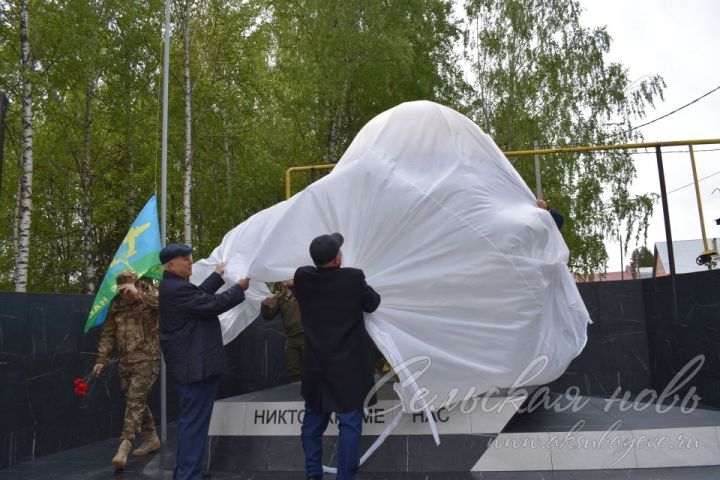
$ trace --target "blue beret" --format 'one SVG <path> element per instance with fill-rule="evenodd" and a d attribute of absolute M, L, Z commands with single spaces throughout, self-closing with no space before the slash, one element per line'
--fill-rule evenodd
<path fill-rule="evenodd" d="M 165 246 L 159 253 L 160 263 L 165 264 L 171 260 L 179 256 L 190 256 L 193 252 L 193 248 L 185 244 L 174 244 L 176 243 Z"/>

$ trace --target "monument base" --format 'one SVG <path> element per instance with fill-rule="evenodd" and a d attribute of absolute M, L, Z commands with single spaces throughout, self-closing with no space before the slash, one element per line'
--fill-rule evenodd
<path fill-rule="evenodd" d="M 210 470 L 229 471 L 304 471 L 304 455 L 299 437 L 304 411 L 299 382 L 278 387 L 233 397 L 215 402 L 209 433 L 208 464 Z M 429 472 L 470 471 L 491 443 L 521 406 L 525 396 L 496 396 L 487 398 L 484 409 L 477 405 L 460 405 L 450 410 L 443 409 L 433 413 L 441 443 L 436 445 L 428 420 L 424 413 L 404 414 L 395 430 L 361 467 L 362 471 L 391 472 L 424 471 Z M 360 450 L 361 456 L 401 411 L 401 406 L 390 385 L 384 385 L 378 392 L 378 403 L 370 408 L 364 422 Z M 334 415 L 325 435 L 323 452 L 325 465 L 334 466 L 338 430 Z"/>
<path fill-rule="evenodd" d="M 556 394 L 549 394 L 537 409 L 523 402 L 526 397 L 501 395 L 435 412 L 434 416 L 440 437 L 440 445 L 436 445 L 427 419 L 423 413 L 404 414 L 395 430 L 361 467 L 362 472 L 468 472 L 488 471 L 624 469 L 689 466 L 720 465 L 720 411 L 701 409 L 683 411 L 680 407 L 614 401 L 593 397 L 575 397 L 571 402 Z M 207 466 L 210 471 L 237 472 L 304 471 L 304 455 L 299 437 L 304 411 L 299 382 L 225 399 L 215 403 L 208 441 Z M 385 385 L 378 393 L 378 403 L 366 414 L 359 454 L 364 453 L 401 410 L 390 385 Z M 337 424 L 333 417 L 324 438 L 324 465 L 335 466 Z"/>

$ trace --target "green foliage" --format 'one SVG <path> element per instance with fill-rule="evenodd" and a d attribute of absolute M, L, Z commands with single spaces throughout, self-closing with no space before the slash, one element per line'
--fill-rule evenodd
<path fill-rule="evenodd" d="M 639 268 L 644 267 L 652 267 L 655 265 L 655 261 L 654 254 L 645 246 L 641 246 L 633 251 L 631 255 L 631 261 L 630 266 L 632 274 L 634 279 L 640 278 L 639 273 Z"/>
<path fill-rule="evenodd" d="M 300 146 L 301 150 L 287 153 L 295 157 L 294 163 L 336 161 L 362 126 L 377 114 L 402 102 L 423 99 L 456 105 L 460 78 L 453 46 L 460 33 L 458 26 L 450 19 L 451 5 L 448 1 L 434 0 L 369 2 L 362 0 L 349 0 L 341 2 L 319 0 L 301 1 L 273 1 L 275 47 L 273 55 L 277 77 L 275 96 L 283 101 L 280 115 L 288 120 L 291 131 L 288 146 Z"/>
<path fill-rule="evenodd" d="M 466 47 L 466 56 L 473 64 L 474 88 L 468 99 L 472 117 L 505 150 L 522 150 L 532 148 L 533 142 L 538 140 L 540 148 L 629 142 L 641 139 L 631 131 L 632 120 L 643 117 L 646 107 L 662 96 L 664 81 L 658 75 L 631 82 L 623 65 L 605 61 L 611 40 L 605 28 L 589 29 L 580 24 L 581 7 L 576 0 L 470 0 L 465 3 L 469 26 Z M 601 239 L 611 235 L 617 238 L 621 230 L 627 230 L 627 238 L 643 236 L 656 198 L 650 195 L 632 197 L 628 190 L 635 176 L 635 170 L 629 153 L 624 150 L 602 153 L 552 155 L 542 159 L 543 194 L 555 208 L 566 213 L 566 223 L 563 232 L 571 252 L 570 265 L 578 274 L 598 271 L 606 263 L 607 255 Z M 533 157 L 513 159 L 514 165 L 530 186 L 535 186 Z"/>
<path fill-rule="evenodd" d="M 586 30 L 579 25 L 578 4 L 570 1 L 488 0 L 467 2 L 467 23 L 453 17 L 451 0 L 385 0 L 381 2 L 308 0 L 207 0 L 195 2 L 190 15 L 193 119 L 193 240 L 199 256 L 207 256 L 228 230 L 258 211 L 284 199 L 284 171 L 290 166 L 337 161 L 361 127 L 377 114 L 404 101 L 431 99 L 470 114 L 503 148 L 528 148 L 535 139 L 545 146 L 634 140 L 630 125 L 662 91 L 662 80 L 656 77 L 631 85 L 623 66 L 604 62 L 610 40 L 605 30 Z M 29 291 L 84 291 L 98 284 L 125 232 L 148 197 L 160 188 L 160 142 L 163 0 L 34 0 L 30 2 L 30 39 L 36 64 L 32 75 L 35 119 L 35 162 Z M 645 227 L 654 202 L 651 197 L 632 198 L 626 191 L 635 174 L 627 153 L 543 158 L 544 189 L 553 206 L 567 213 L 564 231 L 576 270 L 593 270 L 606 260 L 602 238 L 626 225 L 638 236 Z M 11 289 L 21 128 L 19 35 L 13 2 L 0 2 L 0 89 L 10 96 L 0 207 L 0 288 Z M 168 241 L 182 239 L 182 174 L 185 142 L 182 26 L 178 6 L 173 4 L 168 155 Z M 475 69 L 472 85 L 464 83 L 459 53 L 463 43 Z M 517 170 L 533 185 L 531 160 L 516 159 Z M 97 264 L 97 272 L 87 272 L 88 263 Z"/>

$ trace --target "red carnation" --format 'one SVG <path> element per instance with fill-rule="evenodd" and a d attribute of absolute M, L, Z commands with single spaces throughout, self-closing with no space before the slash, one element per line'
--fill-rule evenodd
<path fill-rule="evenodd" d="M 79 396 L 87 396 L 89 395 L 88 390 L 89 386 L 88 385 L 84 380 L 80 378 L 76 378 L 74 381 L 74 393 Z"/>
<path fill-rule="evenodd" d="M 86 397 L 90 395 L 89 390 L 90 384 L 97 380 L 97 375 L 93 372 L 91 372 L 84 377 L 80 378 L 81 377 L 76 378 L 73 382 L 74 386 L 74 393 L 78 396 L 82 397 Z M 107 367 L 117 362 L 117 358 L 113 358 L 105 361 L 105 366 Z"/>

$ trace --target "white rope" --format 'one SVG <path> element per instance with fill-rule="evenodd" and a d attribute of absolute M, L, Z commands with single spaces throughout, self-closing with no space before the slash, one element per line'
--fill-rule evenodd
<path fill-rule="evenodd" d="M 439 435 L 436 422 L 428 406 L 426 406 L 423 410 L 428 421 L 429 426 L 437 447 L 440 443 Z"/>

